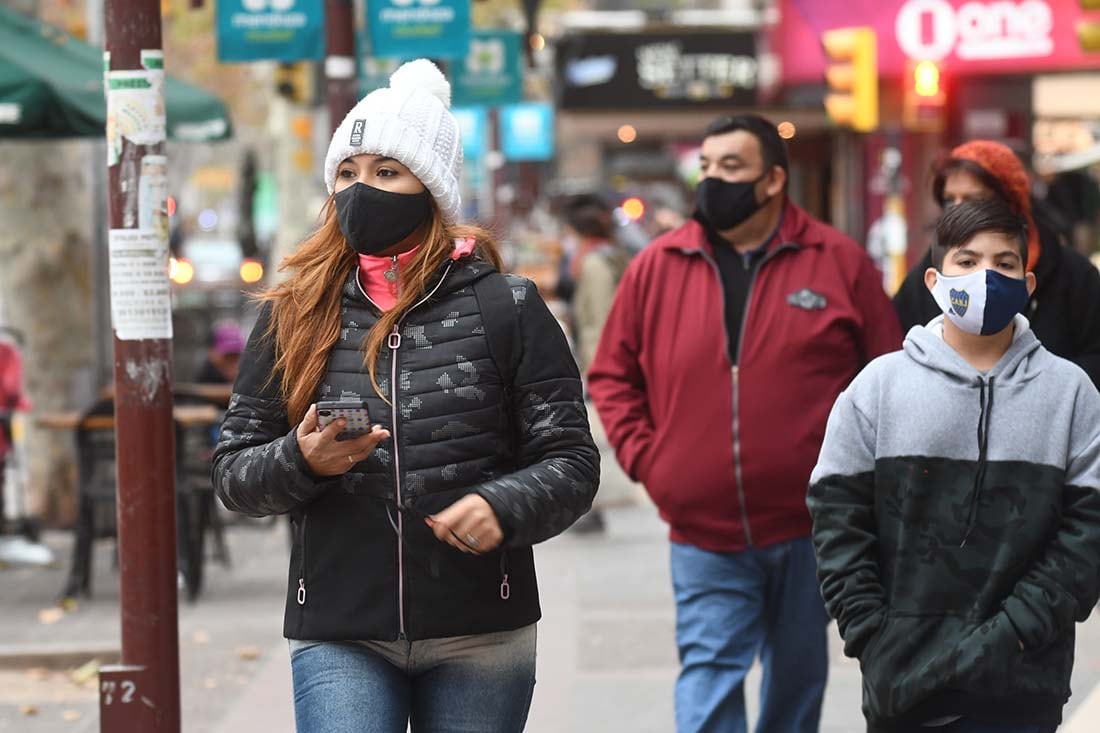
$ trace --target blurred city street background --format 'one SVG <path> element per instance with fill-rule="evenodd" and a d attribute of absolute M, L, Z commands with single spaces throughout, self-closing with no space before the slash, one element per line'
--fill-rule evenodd
<path fill-rule="evenodd" d="M 209 733 L 293 730 L 287 647 L 281 636 L 288 544 L 286 520 L 241 520 L 216 505 L 209 482 L 210 442 L 230 393 L 222 363 L 236 356 L 257 315 L 251 296 L 279 281 L 279 264 L 315 226 L 326 193 L 321 169 L 332 130 L 354 100 L 385 84 L 401 59 L 430 55 L 447 72 L 463 143 L 462 218 L 491 227 L 500 239 L 507 269 L 531 278 L 572 337 L 566 282 L 579 241 L 564 226 L 563 210 L 577 195 L 598 197 L 613 211 L 613 242 L 631 255 L 692 215 L 702 130 L 718 115 L 754 111 L 773 120 L 790 153 L 789 200 L 866 246 L 890 295 L 925 252 L 939 207 L 930 193 L 931 165 L 958 144 L 976 137 L 1005 143 L 1028 167 L 1030 194 L 1056 212 L 1066 245 L 1100 262 L 1100 8 L 1085 0 L 197 0 L 0 0 L 0 380 L 17 373 L 19 396 L 0 394 L 0 465 L 4 500 L 0 531 L 0 731 L 98 731 L 97 669 L 119 659 L 121 613 L 114 539 L 113 380 L 116 364 L 111 295 L 108 200 L 114 190 L 156 244 L 164 343 L 169 346 L 177 435 L 180 586 L 179 629 L 183 730 Z M 528 730 L 534 733 L 644 733 L 673 730 L 672 696 L 677 664 L 666 530 L 642 489 L 625 478 L 602 438 L 605 530 L 567 533 L 536 548 L 544 620 L 540 623 L 538 681 Z M 135 146 L 129 120 L 108 116 L 104 102 L 106 37 L 105 12 L 129 18 L 140 8 L 160 11 L 162 38 L 142 52 L 143 74 L 164 87 L 161 141 Z M 1065 733 L 1100 732 L 1100 620 L 1081 624 Z M 835 631 L 822 731 L 862 732 L 859 665 L 843 657 Z M 746 695 L 753 710 L 759 677 L 754 672 Z M 422 27 L 399 18 L 438 17 Z M 81 532 L 90 550 L 73 552 Z"/>

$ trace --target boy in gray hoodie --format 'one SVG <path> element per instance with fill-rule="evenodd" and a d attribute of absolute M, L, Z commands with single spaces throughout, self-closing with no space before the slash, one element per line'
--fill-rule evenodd
<path fill-rule="evenodd" d="M 859 659 L 863 675 L 863 709 L 870 732 L 973 733 L 1045 733 L 1058 727 L 1070 690 L 1076 623 L 1086 620 L 1100 593 L 1100 397 L 1081 368 L 1044 350 L 1020 313 L 1036 283 L 1027 268 L 1027 226 L 1001 201 L 975 201 L 952 207 L 939 219 L 926 283 L 945 315 L 909 331 L 902 350 L 873 360 L 839 397 L 833 409 L 808 495 L 823 598 L 845 642 L 845 654 Z"/>

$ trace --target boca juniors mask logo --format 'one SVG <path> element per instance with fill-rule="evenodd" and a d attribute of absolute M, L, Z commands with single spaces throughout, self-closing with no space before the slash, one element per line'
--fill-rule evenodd
<path fill-rule="evenodd" d="M 967 291 L 951 289 L 949 294 L 951 306 L 959 317 L 965 316 L 967 310 L 970 302 L 970 297 Z"/>

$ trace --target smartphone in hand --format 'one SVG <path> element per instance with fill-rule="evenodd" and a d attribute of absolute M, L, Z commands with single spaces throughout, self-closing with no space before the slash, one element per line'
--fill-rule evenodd
<path fill-rule="evenodd" d="M 321 401 L 316 404 L 319 423 L 319 429 L 323 430 L 336 419 L 341 418 L 346 420 L 345 428 L 337 435 L 337 440 L 346 440 L 364 435 L 372 430 L 366 401 L 340 400 L 338 401 Z"/>

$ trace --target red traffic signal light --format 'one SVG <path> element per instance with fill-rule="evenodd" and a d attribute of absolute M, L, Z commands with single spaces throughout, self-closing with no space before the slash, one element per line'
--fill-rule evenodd
<path fill-rule="evenodd" d="M 943 130 L 946 124 L 946 95 L 943 89 L 940 69 L 936 63 L 930 60 L 910 60 L 907 65 L 904 100 L 903 121 L 905 128 L 916 131 L 938 132 Z"/>

